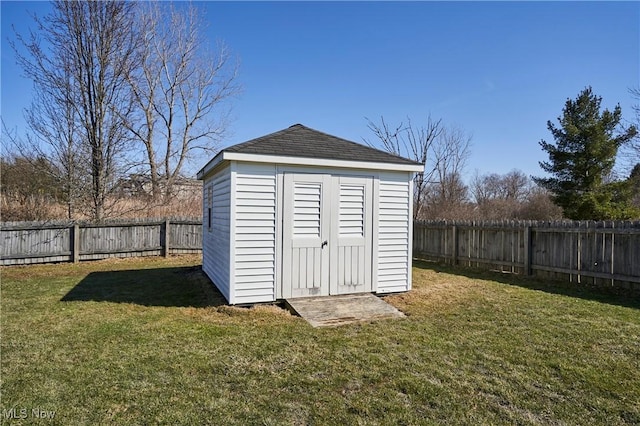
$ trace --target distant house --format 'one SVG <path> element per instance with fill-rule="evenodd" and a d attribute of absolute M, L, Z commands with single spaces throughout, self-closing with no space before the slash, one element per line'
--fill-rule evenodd
<path fill-rule="evenodd" d="M 150 176 L 143 174 L 132 174 L 125 178 L 121 179 L 118 183 L 117 190 L 120 196 L 127 197 L 147 197 L 152 195 L 152 184 Z M 172 192 L 177 199 L 190 199 L 201 196 L 202 190 L 202 181 L 198 179 L 188 178 L 180 176 L 174 181 Z M 164 189 L 162 180 L 160 183 L 161 190 Z"/>
<path fill-rule="evenodd" d="M 230 304 L 248 304 L 297 297 L 369 292 L 384 293 L 408 291 L 411 286 L 413 176 L 424 168 L 422 164 L 296 124 L 286 129 L 227 148 L 220 152 L 198 172 L 198 178 L 203 180 L 203 269 Z"/>

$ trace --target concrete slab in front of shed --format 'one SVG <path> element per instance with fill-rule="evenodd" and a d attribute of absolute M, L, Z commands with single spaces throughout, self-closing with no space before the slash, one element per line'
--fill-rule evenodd
<path fill-rule="evenodd" d="M 286 299 L 286 303 L 292 310 L 310 323 L 314 327 L 336 326 L 350 323 L 371 321 L 380 319 L 401 318 L 405 316 L 402 312 L 398 310 L 373 294 L 366 293 L 362 294 L 331 296 Z"/>

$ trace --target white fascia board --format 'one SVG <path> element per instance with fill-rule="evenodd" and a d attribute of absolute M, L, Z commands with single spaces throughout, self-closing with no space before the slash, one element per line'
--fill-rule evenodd
<path fill-rule="evenodd" d="M 222 162 L 224 153 L 222 153 L 223 155 L 218 154 L 204 166 L 201 170 L 197 172 L 197 179 L 202 180 L 219 164 Z"/>
<path fill-rule="evenodd" d="M 324 159 L 319 159 L 303 157 L 297 157 L 270 155 L 263 155 L 228 152 L 223 152 L 222 160 L 255 162 L 294 165 L 317 166 L 358 169 L 388 170 L 393 171 L 422 172 L 425 166 L 421 165 L 370 162 Z M 207 164 L 203 170 L 203 176 L 214 167 L 214 165 Z M 201 177 L 199 172 L 198 177 Z"/>

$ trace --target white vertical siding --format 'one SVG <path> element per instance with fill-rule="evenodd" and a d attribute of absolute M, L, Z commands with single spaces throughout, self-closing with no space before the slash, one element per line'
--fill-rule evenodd
<path fill-rule="evenodd" d="M 230 259 L 230 216 L 231 194 L 231 177 L 230 168 L 227 167 L 205 180 L 203 187 L 203 269 L 228 301 L 231 297 L 231 287 L 229 271 Z M 211 206 L 211 229 L 208 225 L 208 210 Z M 212 199 L 208 200 L 211 193 Z"/>
<path fill-rule="evenodd" d="M 277 165 L 231 161 L 228 166 L 206 179 L 204 184 L 203 269 L 231 304 L 248 304 L 273 301 L 284 295 L 277 294 L 276 274 L 284 274 L 276 257 L 276 246 L 282 243 L 282 235 L 276 236 L 281 213 L 277 214 Z M 334 237 L 346 239 L 344 244 L 333 247 L 336 252 L 332 267 L 336 268 L 335 282 L 342 276 L 341 285 L 353 285 L 361 281 L 360 276 L 373 273 L 371 290 L 381 293 L 408 291 L 411 286 L 411 251 L 412 183 L 408 172 L 373 172 L 372 203 L 364 206 L 362 188 L 347 180 L 361 177 L 360 172 L 340 171 L 341 179 L 346 179 L 343 186 L 334 185 L 332 194 L 335 217 L 330 221 L 335 229 Z M 303 192 L 305 205 L 295 205 L 299 214 L 291 224 L 291 232 L 318 235 L 316 187 L 307 184 L 294 188 Z M 373 241 L 373 253 L 347 247 L 346 242 L 364 234 L 364 225 L 368 221 Z M 308 251 L 295 257 L 296 269 L 314 262 L 315 254 Z M 365 270 L 347 268 L 347 264 L 340 266 L 339 258 L 350 259 L 350 264 L 365 265 Z M 307 281 L 313 281 L 322 270 L 305 268 Z M 301 173 L 326 173 L 327 169 L 311 168 L 299 168 Z M 212 228 L 208 229 L 209 190 L 211 190 Z M 368 267 L 361 259 L 363 255 L 370 259 Z"/>
<path fill-rule="evenodd" d="M 377 293 L 383 293 L 406 291 L 410 289 L 410 275 L 411 271 L 410 248 L 411 202 L 411 182 L 407 173 L 379 173 L 379 197 L 377 205 L 378 211 L 378 224 L 377 235 L 378 239 L 377 262 Z"/>
<path fill-rule="evenodd" d="M 233 259 L 234 265 L 234 296 L 230 303 L 239 304 L 274 301 L 276 297 L 275 273 L 276 263 L 275 257 L 276 243 L 276 166 L 237 162 L 235 182 L 235 217 L 233 231 L 235 246 Z"/>

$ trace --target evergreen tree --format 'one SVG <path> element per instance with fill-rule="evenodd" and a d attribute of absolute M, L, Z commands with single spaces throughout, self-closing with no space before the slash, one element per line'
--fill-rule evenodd
<path fill-rule="evenodd" d="M 640 209 L 640 163 L 637 163 L 632 170 L 628 179 L 629 184 L 632 195 L 632 204 L 638 209 Z"/>
<path fill-rule="evenodd" d="M 558 117 L 559 127 L 548 121 L 547 126 L 555 140 L 555 144 L 540 141 L 541 148 L 549 154 L 549 161 L 540 162 L 541 168 L 552 176 L 547 178 L 534 177 L 535 182 L 553 193 L 553 201 L 562 208 L 565 217 L 576 220 L 592 220 L 627 219 L 637 214 L 631 203 L 632 192 L 627 182 L 621 181 L 609 182 L 619 148 L 633 138 L 637 132 L 633 126 L 623 131 L 618 131 L 621 118 L 621 109 L 618 104 L 612 112 L 606 109 L 601 112 L 601 97 L 594 95 L 589 86 L 581 92 L 575 100 L 567 99 L 562 115 Z"/>

